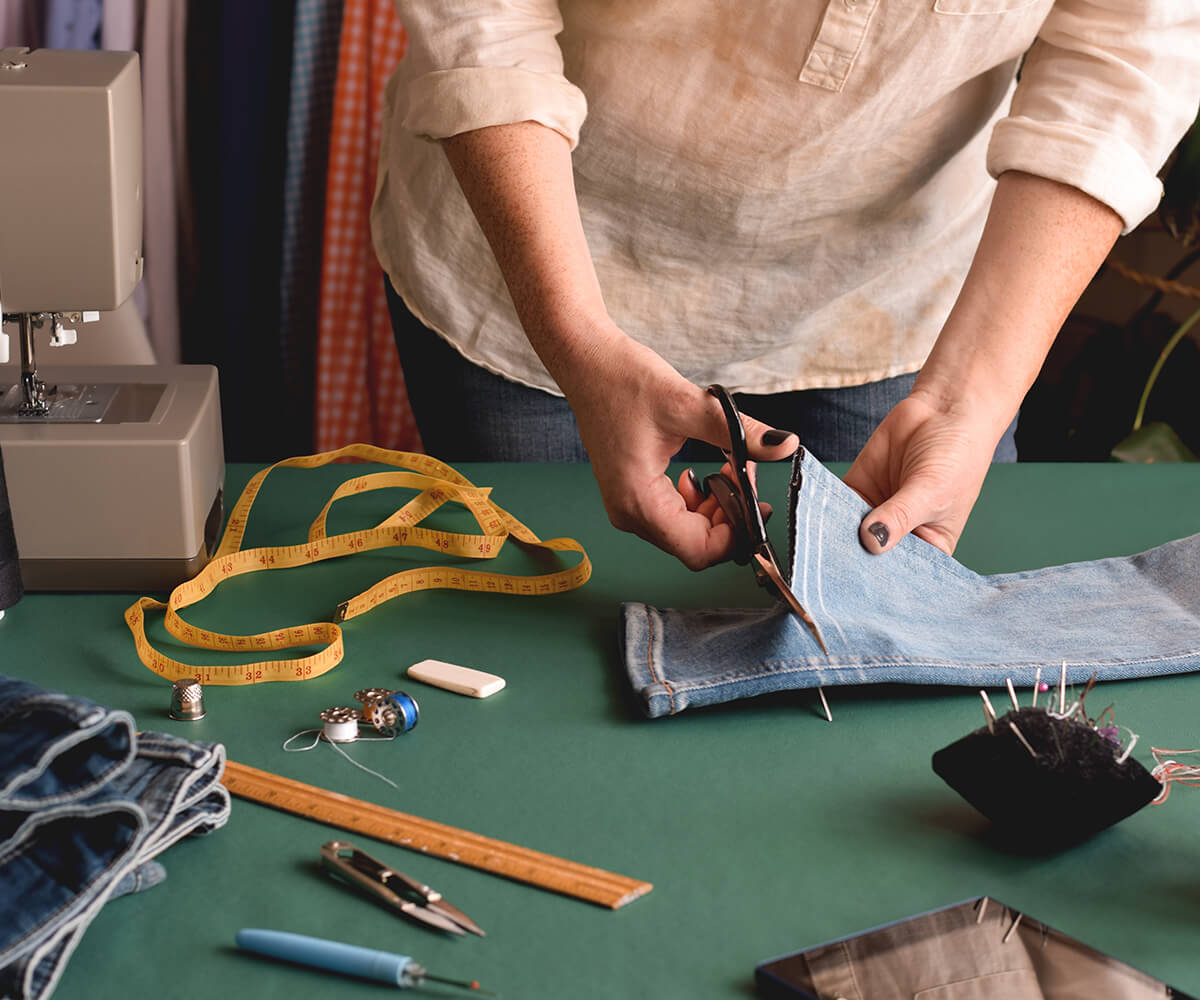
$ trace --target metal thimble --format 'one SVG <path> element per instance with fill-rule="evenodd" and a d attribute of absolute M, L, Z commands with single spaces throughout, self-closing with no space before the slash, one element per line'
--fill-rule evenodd
<path fill-rule="evenodd" d="M 203 692 L 200 684 L 196 678 L 185 678 L 174 681 L 170 708 L 168 713 L 170 718 L 183 721 L 197 721 L 205 717 L 206 713 L 203 701 Z"/>

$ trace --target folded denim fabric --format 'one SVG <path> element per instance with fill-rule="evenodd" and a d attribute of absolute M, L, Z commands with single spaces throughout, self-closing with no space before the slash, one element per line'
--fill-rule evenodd
<path fill-rule="evenodd" d="M 208 834 L 226 823 L 230 813 L 230 797 L 220 780 L 226 760 L 223 745 L 194 743 L 164 733 L 141 733 L 138 738 L 138 753 L 131 765 L 115 777 L 102 794 L 113 794 L 118 802 L 136 807 L 146 825 L 130 853 L 111 859 L 94 882 L 66 906 L 36 928 L 36 933 L 9 968 L 0 968 L 0 992 L 7 988 L 25 1000 L 40 1000 L 50 994 L 83 932 L 109 900 L 129 891 L 140 891 L 161 882 L 165 872 L 151 860 L 184 836 Z M 4 867 L 0 860 L 0 885 L 4 879 Z M 51 840 L 47 848 L 53 852 L 56 843 Z M 0 910 L 0 927 L 6 918 Z"/>
<path fill-rule="evenodd" d="M 790 585 L 820 629 L 830 654 L 825 656 L 807 629 L 780 602 L 773 608 L 694 610 L 661 609 L 634 602 L 622 606 L 623 656 L 629 678 L 650 717 L 781 690 L 880 682 L 983 686 L 1033 683 L 1037 669 L 1056 680 L 1065 661 L 1069 683 L 1084 683 L 1095 672 L 1100 680 L 1170 674 L 1200 669 L 1200 534 L 1167 543 L 1144 553 L 1007 574 L 979 575 L 924 541 L 909 535 L 884 556 L 870 555 L 860 544 L 857 531 L 870 506 L 802 448 L 794 459 L 789 498 Z"/>
<path fill-rule="evenodd" d="M 23 821 L 0 848 L 0 991 L 5 987 L 9 967 L 90 908 L 97 899 L 104 900 L 116 885 L 113 876 L 132 865 L 149 826 L 145 815 L 136 803 L 110 798 L 98 801 L 66 804 L 40 812 L 26 813 Z"/>
<path fill-rule="evenodd" d="M 113 775 L 126 766 L 135 754 L 135 728 L 133 719 L 127 712 L 106 708 L 84 698 L 46 691 L 29 682 L 0 676 L 0 809 L 34 809 L 79 798 L 102 786 Z"/>
<path fill-rule="evenodd" d="M 106 756 L 89 745 L 96 736 L 122 728 L 101 723 L 120 716 L 83 699 L 40 692 L 33 686 L 0 678 L 0 692 L 14 692 L 38 710 L 10 713 L 6 725 L 20 730 L 23 738 L 11 741 L 24 755 L 0 764 L 0 772 L 22 793 L 0 802 L 0 996 L 37 1000 L 50 995 L 81 936 L 108 899 L 158 884 L 166 872 L 153 858 L 184 836 L 208 833 L 225 824 L 231 811 L 228 791 L 219 783 L 226 759 L 223 745 L 190 742 L 168 734 L 145 733 L 132 737 L 132 754 L 122 762 L 93 766 Z M 26 792 L 35 785 L 48 794 L 33 797 Z M 38 808 L 12 808 L 13 803 L 27 804 L 41 802 Z M 78 758 L 87 762 L 85 767 L 65 766 Z"/>

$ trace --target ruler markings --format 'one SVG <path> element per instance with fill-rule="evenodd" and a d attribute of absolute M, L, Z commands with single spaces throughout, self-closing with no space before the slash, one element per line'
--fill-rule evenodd
<path fill-rule="evenodd" d="M 233 795 L 458 863 L 615 909 L 651 891 L 652 884 L 408 814 L 228 760 L 223 781 Z"/>

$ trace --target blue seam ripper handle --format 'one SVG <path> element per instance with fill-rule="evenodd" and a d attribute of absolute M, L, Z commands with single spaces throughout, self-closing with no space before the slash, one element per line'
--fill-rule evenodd
<path fill-rule="evenodd" d="M 410 975 L 410 966 L 414 972 L 421 970 L 409 957 L 366 948 L 287 932 L 261 929 L 241 929 L 236 936 L 236 944 L 243 949 L 271 957 L 360 977 L 384 982 L 403 988 L 415 986 L 420 980 Z"/>

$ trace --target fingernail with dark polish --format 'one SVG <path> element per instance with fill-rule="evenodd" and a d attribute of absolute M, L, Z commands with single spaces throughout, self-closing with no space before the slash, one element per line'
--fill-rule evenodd
<path fill-rule="evenodd" d="M 868 531 L 876 540 L 879 544 L 881 548 L 886 547 L 889 537 L 889 530 L 887 526 L 881 522 L 875 522 L 868 526 Z"/>
<path fill-rule="evenodd" d="M 686 472 L 688 480 L 692 487 L 698 494 L 703 495 L 704 491 L 703 486 L 699 478 L 692 468 L 688 468 Z"/>
<path fill-rule="evenodd" d="M 779 429 L 771 429 L 763 433 L 761 440 L 764 446 L 775 446 L 783 443 L 791 436 L 790 432 Z"/>

